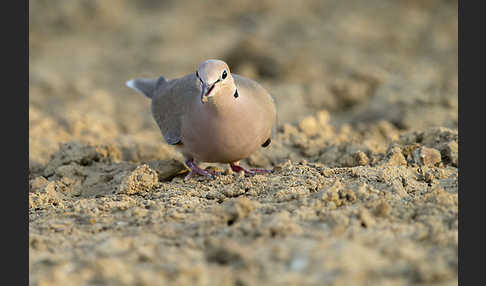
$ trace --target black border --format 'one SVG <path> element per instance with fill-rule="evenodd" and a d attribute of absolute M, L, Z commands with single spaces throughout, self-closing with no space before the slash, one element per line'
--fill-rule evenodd
<path fill-rule="evenodd" d="M 2 67 L 3 74 L 2 101 L 2 114 L 1 121 L 3 126 L 2 135 L 3 150 L 4 182 L 2 192 L 4 201 L 1 210 L 1 215 L 3 226 L 2 238 L 4 251 L 2 256 L 5 263 L 2 273 L 7 275 L 2 277 L 3 284 L 16 285 L 29 285 L 29 236 L 28 227 L 29 217 L 28 213 L 29 173 L 29 139 L 28 135 L 29 125 L 29 28 L 29 2 L 25 1 L 10 1 L 2 10 L 3 14 L 2 21 L 3 38 L 2 45 L 3 50 L 2 57 L 8 64 Z"/>
<path fill-rule="evenodd" d="M 484 168 L 480 164 L 484 161 L 479 158 L 484 149 L 484 145 L 481 138 L 484 133 L 484 114 L 482 100 L 485 88 L 480 85 L 485 82 L 484 73 L 481 69 L 486 48 L 484 37 L 484 11 L 480 1 L 458 1 L 458 80 L 459 126 L 458 130 L 459 136 L 459 177 L 458 181 L 459 211 L 458 281 L 460 285 L 477 285 L 482 283 L 480 275 L 484 272 L 483 268 L 481 247 L 484 242 L 484 235 L 480 234 L 484 231 L 484 200 L 480 198 L 484 193 L 481 183 L 476 184 L 475 180 L 484 177 Z"/>
<path fill-rule="evenodd" d="M 1 21 L 3 39 L 2 44 L 2 57 L 7 64 L 2 66 L 2 109 L 1 122 L 3 126 L 1 140 L 4 152 L 2 157 L 4 169 L 3 173 L 4 183 L 2 187 L 3 203 L 0 214 L 3 226 L 2 239 L 4 267 L 2 273 L 7 275 L 2 277 L 3 284 L 16 285 L 29 285 L 29 274 L 28 195 L 29 190 L 28 175 L 29 149 L 28 140 L 29 116 L 28 112 L 29 74 L 28 64 L 29 56 L 28 50 L 29 38 L 29 22 L 28 1 L 12 1 L 3 7 Z"/>

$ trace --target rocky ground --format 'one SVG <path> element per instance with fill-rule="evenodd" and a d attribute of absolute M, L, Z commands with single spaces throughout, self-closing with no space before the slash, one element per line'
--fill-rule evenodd
<path fill-rule="evenodd" d="M 29 271 L 32 285 L 457 285 L 458 253 L 458 180 L 457 1 L 436 0 L 424 1 L 238 1 L 238 5 L 224 1 L 37 1 L 30 1 L 29 166 Z M 225 173 L 213 181 L 200 177 L 184 182 L 185 168 L 178 153 L 165 143 L 150 113 L 149 100 L 125 87 L 123 82 L 134 77 L 163 75 L 171 79 L 194 71 L 200 61 L 210 58 L 225 59 L 233 72 L 258 80 L 276 99 L 279 117 L 278 131 L 271 145 L 241 162 L 244 166 L 272 168 L 272 174 L 246 177 L 218 164 L 201 164 L 205 167 L 220 169 Z"/>

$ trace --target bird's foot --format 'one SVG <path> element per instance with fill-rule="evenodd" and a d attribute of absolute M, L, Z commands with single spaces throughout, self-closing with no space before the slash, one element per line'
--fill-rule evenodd
<path fill-rule="evenodd" d="M 259 168 L 247 169 L 238 165 L 231 163 L 230 165 L 232 170 L 235 172 L 236 172 L 245 171 L 243 172 L 247 175 L 251 175 L 262 174 L 270 173 L 270 170 Z"/>
<path fill-rule="evenodd" d="M 186 164 L 190 169 L 191 170 L 188 175 L 187 174 L 184 180 L 188 180 L 192 178 L 195 174 L 198 174 L 206 177 L 212 179 L 214 179 L 214 176 L 219 175 L 220 175 L 220 173 L 215 171 L 209 170 L 211 171 L 207 171 L 203 169 L 202 169 L 196 165 L 193 159 L 191 159 L 186 161 Z"/>

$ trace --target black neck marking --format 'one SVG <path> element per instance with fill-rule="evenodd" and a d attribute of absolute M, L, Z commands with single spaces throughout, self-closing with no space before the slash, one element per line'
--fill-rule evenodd
<path fill-rule="evenodd" d="M 268 138 L 261 146 L 261 147 L 265 147 L 264 148 L 268 146 L 271 142 L 271 138 Z"/>
<path fill-rule="evenodd" d="M 236 98 L 240 97 L 239 96 L 237 89 L 235 89 L 234 97 Z"/>

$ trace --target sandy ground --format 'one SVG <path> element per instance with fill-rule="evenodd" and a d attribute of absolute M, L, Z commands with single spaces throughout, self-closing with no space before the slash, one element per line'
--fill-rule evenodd
<path fill-rule="evenodd" d="M 151 1 L 37 1 L 30 1 L 29 196 L 29 269 L 31 285 L 457 285 L 458 255 L 458 180 L 457 1 L 271 1 Z M 214 180 L 198 177 L 186 183 L 180 154 L 165 143 L 150 113 L 149 100 L 125 87 L 123 82 L 134 77 L 163 75 L 171 79 L 194 71 L 200 61 L 209 58 L 226 59 L 232 71 L 258 80 L 276 98 L 280 125 L 271 145 L 243 161 L 243 165 L 274 169 L 271 174 L 248 177 L 228 171 L 228 166 L 203 164 L 207 168 L 220 168 L 226 173 Z"/>

